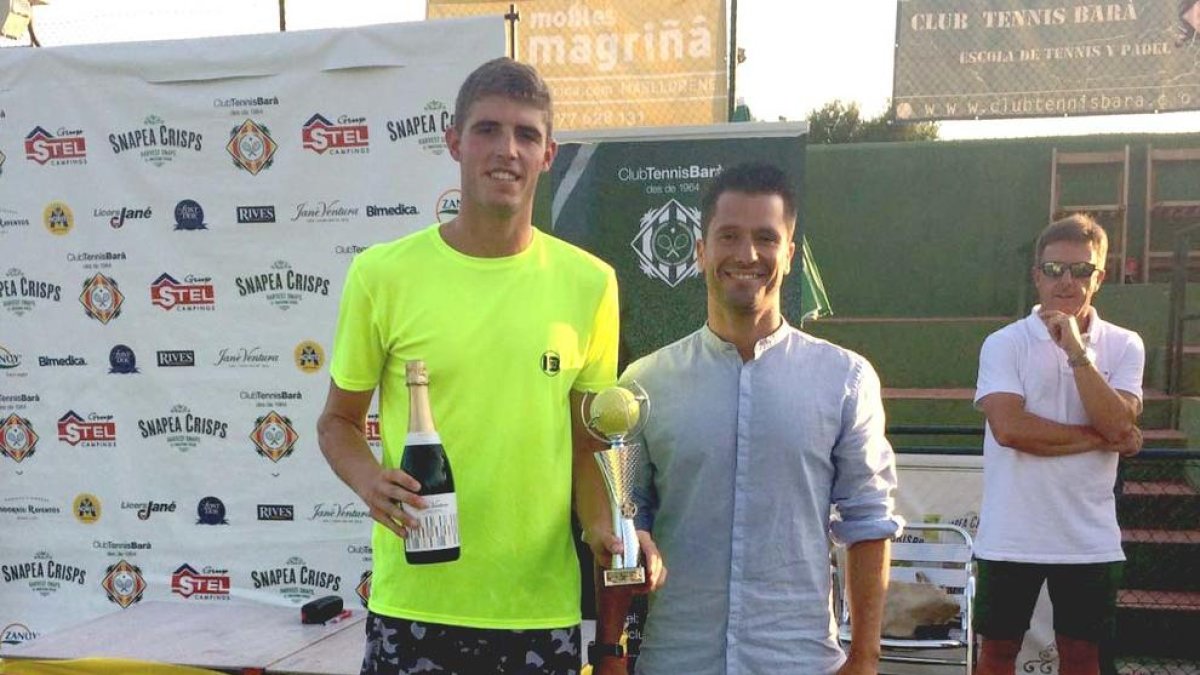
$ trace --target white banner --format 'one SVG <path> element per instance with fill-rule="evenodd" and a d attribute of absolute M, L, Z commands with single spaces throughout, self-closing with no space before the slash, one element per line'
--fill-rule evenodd
<path fill-rule="evenodd" d="M 317 447 L 315 424 L 328 388 L 327 363 L 344 272 L 356 251 L 453 216 L 457 209 L 458 169 L 443 146 L 458 87 L 474 66 L 505 53 L 504 22 L 497 17 L 198 40 L 0 51 L 0 593 L 0 655 L 7 646 L 150 599 L 187 603 L 228 601 L 296 605 L 325 594 L 340 594 L 348 606 L 360 607 L 370 577 L 370 521 L 364 505 L 329 470 Z"/>

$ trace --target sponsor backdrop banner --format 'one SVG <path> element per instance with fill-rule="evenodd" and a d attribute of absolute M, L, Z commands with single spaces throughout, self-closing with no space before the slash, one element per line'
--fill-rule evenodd
<path fill-rule="evenodd" d="M 793 123 L 791 131 L 781 135 L 777 124 L 731 124 L 713 128 L 702 138 L 689 137 L 676 140 L 613 140 L 562 144 L 540 200 L 539 222 L 552 222 L 555 234 L 585 248 L 613 264 L 618 276 L 621 295 L 623 365 L 694 331 L 705 323 L 706 287 L 695 257 L 695 242 L 701 237 L 700 204 L 702 193 L 723 168 L 748 160 L 770 161 L 784 168 L 795 181 L 797 195 L 802 195 L 806 131 L 804 123 Z M 805 312 L 817 308 L 807 289 L 799 245 L 783 290 L 784 315 L 796 326 Z M 672 130 L 646 138 L 666 138 Z"/>
<path fill-rule="evenodd" d="M 699 125 L 726 121 L 728 104 L 726 6 L 724 0 L 593 0 L 585 4 L 576 0 L 527 0 L 515 3 L 521 19 L 517 25 L 517 58 L 538 68 L 553 90 L 556 128 L 571 129 L 674 125 Z M 511 3 L 468 0 L 427 0 L 428 18 L 507 14 Z"/>
<path fill-rule="evenodd" d="M 343 275 L 354 253 L 456 214 L 458 171 L 442 144 L 458 86 L 473 67 L 505 52 L 504 24 L 497 18 L 473 19 L 202 40 L 0 51 L 0 474 L 0 654 L 10 645 L 150 599 L 181 603 L 244 602 L 296 605 L 326 594 L 340 594 L 349 607 L 360 607 L 369 587 L 370 521 L 364 506 L 329 470 L 317 447 L 315 426 L 328 386 L 327 364 Z M 378 425 L 373 415 L 367 433 L 378 444 Z"/>
<path fill-rule="evenodd" d="M 1115 2 L 1089 2 L 1070 0 L 899 0 L 893 98 L 898 119 L 923 120 L 1143 113 L 1200 109 L 1200 0 L 1135 0 Z"/>

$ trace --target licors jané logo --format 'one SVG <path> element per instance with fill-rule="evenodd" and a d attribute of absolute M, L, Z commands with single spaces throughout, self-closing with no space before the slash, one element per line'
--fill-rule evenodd
<path fill-rule="evenodd" d="M 437 198 L 436 209 L 436 218 L 439 223 L 446 223 L 456 218 L 459 214 L 461 203 L 461 190 L 457 188 L 452 188 L 444 192 Z"/>
<path fill-rule="evenodd" d="M 102 506 L 101 501 L 97 496 L 87 493 L 80 493 L 73 501 L 72 509 L 75 517 L 79 522 L 89 525 L 96 523 L 100 519 L 102 512 Z"/>
<path fill-rule="evenodd" d="M 115 564 L 107 567 L 105 575 L 101 582 L 101 586 L 105 592 L 109 600 L 117 604 L 124 609 L 141 600 L 147 585 L 139 567 L 138 567 L 122 559 Z"/>
<path fill-rule="evenodd" d="M 414 140 L 420 148 L 434 155 L 441 155 L 446 149 L 445 132 L 454 125 L 454 114 L 443 101 L 431 100 L 426 104 L 421 112 L 400 119 L 388 121 L 386 125 L 389 141 L 396 142 Z"/>
<path fill-rule="evenodd" d="M 74 226 L 74 214 L 70 207 L 62 201 L 52 201 L 43 209 L 43 223 L 48 232 L 56 236 L 64 236 L 70 233 Z"/>
<path fill-rule="evenodd" d="M 274 463 L 278 463 L 280 459 L 289 456 L 293 453 L 295 444 L 299 437 L 295 431 L 290 419 L 272 410 L 266 415 L 255 420 L 255 427 L 250 435 L 258 454 L 269 459 Z"/>
<path fill-rule="evenodd" d="M 278 145 L 272 138 L 267 127 L 248 119 L 240 125 L 233 128 L 226 149 L 233 159 L 236 167 L 248 171 L 251 175 L 257 175 L 263 170 L 271 167 Z"/>
<path fill-rule="evenodd" d="M 0 424 L 0 454 L 18 463 L 35 454 L 39 438 L 29 420 L 12 413 Z"/>
<path fill-rule="evenodd" d="M 118 284 L 114 279 L 103 274 L 98 273 L 83 282 L 83 287 L 79 300 L 88 316 L 104 324 L 119 316 L 124 299 Z"/>
<path fill-rule="evenodd" d="M 251 571 L 251 582 L 255 590 L 276 590 L 281 595 L 296 604 L 309 600 L 319 591 L 323 595 L 340 591 L 342 578 L 338 574 L 309 567 L 303 559 L 297 556 L 287 559 L 284 565 Z"/>
<path fill-rule="evenodd" d="M 143 161 L 158 167 L 174 161 L 181 151 L 201 152 L 203 137 L 201 133 L 181 128 L 169 126 L 162 118 L 152 114 L 144 118 L 140 127 L 123 131 L 110 133 L 107 138 L 114 155 L 121 155 L 130 151 L 136 151 Z"/>
<path fill-rule="evenodd" d="M 167 311 L 175 310 L 184 311 L 215 311 L 215 288 L 210 277 L 185 276 L 185 283 L 181 283 L 168 273 L 162 273 L 150 286 L 151 303 Z"/>
<path fill-rule="evenodd" d="M 297 345 L 293 352 L 294 360 L 298 369 L 307 374 L 311 374 L 319 372 L 325 362 L 325 353 L 323 347 L 317 342 L 310 340 L 304 340 Z M 0 351 L 0 361 L 4 355 Z"/>
<path fill-rule="evenodd" d="M 83 165 L 87 163 L 87 156 L 86 140 L 81 130 L 64 128 L 59 128 L 56 134 L 51 134 L 38 125 L 26 136 L 24 146 L 27 159 L 41 165 L 61 166 L 66 165 Z"/>
<path fill-rule="evenodd" d="M 22 270 L 15 268 L 10 268 L 0 279 L 0 306 L 17 316 L 22 316 L 35 308 L 40 301 L 60 302 L 62 295 L 62 288 L 57 284 L 26 277 Z"/>
<path fill-rule="evenodd" d="M 369 129 L 365 118 L 345 115 L 338 116 L 336 125 L 319 113 L 313 115 L 303 126 L 301 132 L 302 147 L 318 154 L 340 155 L 345 154 L 369 154 Z"/>
<path fill-rule="evenodd" d="M 219 569 L 207 566 L 198 571 L 189 564 L 184 563 L 174 571 L 171 577 L 171 591 L 186 599 L 205 600 L 228 600 L 231 589 L 231 579 L 227 569 Z"/>
<path fill-rule="evenodd" d="M 93 217 L 98 218 L 108 218 L 108 224 L 113 229 L 120 229 L 125 226 L 126 221 L 139 220 L 146 220 L 153 217 L 153 211 L 152 207 L 148 206 L 144 208 L 131 208 L 122 206 L 123 207 L 101 207 L 93 209 Z"/>
<path fill-rule="evenodd" d="M 113 415 L 103 415 L 95 413 L 89 413 L 86 419 L 74 411 L 70 410 L 57 421 L 58 439 L 71 446 L 96 447 L 115 447 L 117 439 L 117 428 Z"/>
<path fill-rule="evenodd" d="M 696 242 L 702 238 L 699 210 L 672 199 L 663 206 L 647 211 L 641 219 L 638 232 L 631 244 L 637 256 L 640 269 L 649 277 L 658 279 L 673 288 L 686 279 L 699 276 L 696 254 Z"/>
<path fill-rule="evenodd" d="M 60 590 L 64 584 L 85 585 L 87 571 L 76 565 L 64 563 L 55 559 L 51 553 L 43 550 L 35 553 L 30 559 L 0 564 L 0 579 L 6 584 L 24 582 L 34 593 L 46 597 Z"/>
<path fill-rule="evenodd" d="M 204 212 L 202 206 L 194 200 L 188 199 L 184 199 L 177 203 L 174 211 L 175 221 L 174 229 L 177 231 L 182 230 L 200 230 L 207 229 L 207 223 L 204 222 Z"/>
<path fill-rule="evenodd" d="M 222 439 L 227 437 L 228 423 L 222 420 L 192 414 L 187 406 L 176 403 L 166 415 L 138 420 L 138 427 L 142 439 L 165 437 L 168 445 L 182 453 L 197 448 L 204 437 Z"/>
<path fill-rule="evenodd" d="M 265 301 L 281 310 L 287 310 L 297 305 L 307 296 L 317 295 L 328 296 L 330 281 L 327 277 L 294 271 L 291 264 L 282 260 L 276 260 L 268 272 L 236 277 L 235 282 L 240 297 L 261 296 Z"/>

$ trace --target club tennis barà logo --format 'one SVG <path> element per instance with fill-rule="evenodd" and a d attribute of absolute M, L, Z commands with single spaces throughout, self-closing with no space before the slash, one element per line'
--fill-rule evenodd
<path fill-rule="evenodd" d="M 640 268 L 646 275 L 660 280 L 674 288 L 684 280 L 699 275 L 695 250 L 696 243 L 702 236 L 699 209 L 686 206 L 672 199 L 662 206 L 648 211 L 642 216 L 637 234 L 631 244 L 638 258 Z"/>

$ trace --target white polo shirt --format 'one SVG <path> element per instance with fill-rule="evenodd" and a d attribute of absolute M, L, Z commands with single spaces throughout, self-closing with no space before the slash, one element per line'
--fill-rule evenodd
<path fill-rule="evenodd" d="M 1002 446 L 996 441 L 989 423 L 986 428 L 984 447 L 984 492 L 975 554 L 982 559 L 1038 563 L 1092 563 L 1124 560 L 1116 514 L 1114 490 L 1119 457 L 1114 451 L 1100 450 L 1059 457 L 1041 457 Z M 975 405 L 987 395 L 1000 392 L 1023 396 L 1027 412 L 1062 424 L 1090 424 L 1064 351 L 1054 343 L 1035 306 L 1030 316 L 1006 326 L 988 337 L 981 350 Z M 1142 398 L 1144 347 L 1140 335 L 1101 320 L 1092 307 L 1089 333 L 1084 336 L 1088 355 L 1111 387 Z"/>

